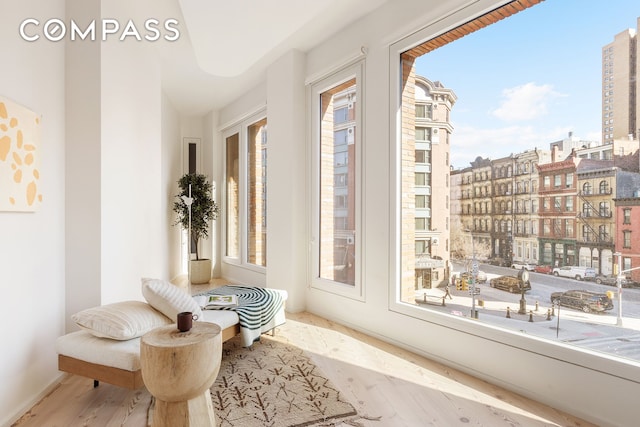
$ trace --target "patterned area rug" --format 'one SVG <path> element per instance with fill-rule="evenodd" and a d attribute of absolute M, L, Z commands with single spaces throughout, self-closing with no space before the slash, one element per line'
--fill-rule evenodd
<path fill-rule="evenodd" d="M 293 427 L 331 425 L 340 419 L 358 415 L 352 405 L 342 399 L 340 393 L 301 349 L 282 343 L 263 335 L 259 342 L 254 343 L 250 348 L 243 348 L 237 336 L 224 344 L 220 373 L 210 391 L 218 427 L 238 426 L 245 427 Z"/>

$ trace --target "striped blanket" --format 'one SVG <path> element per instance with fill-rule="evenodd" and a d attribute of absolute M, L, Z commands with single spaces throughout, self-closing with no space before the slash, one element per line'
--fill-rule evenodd
<path fill-rule="evenodd" d="M 255 341 L 259 340 L 261 334 L 270 330 L 284 323 L 285 322 L 284 309 L 284 302 L 286 298 L 286 292 L 256 287 L 238 286 L 228 285 L 205 292 L 194 296 L 195 297 L 202 295 L 238 295 L 238 307 L 222 307 L 216 308 L 222 310 L 233 310 L 237 312 L 239 318 L 240 332 L 243 346 L 248 347 L 252 345 Z"/>

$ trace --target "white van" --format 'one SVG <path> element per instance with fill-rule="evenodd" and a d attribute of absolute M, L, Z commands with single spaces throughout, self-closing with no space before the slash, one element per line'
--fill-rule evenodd
<path fill-rule="evenodd" d="M 552 274 L 557 277 L 562 277 L 573 278 L 577 280 L 582 280 L 586 278 L 595 278 L 596 274 L 595 269 L 590 267 L 576 266 L 564 266 L 562 267 L 557 267 L 552 270 Z"/>

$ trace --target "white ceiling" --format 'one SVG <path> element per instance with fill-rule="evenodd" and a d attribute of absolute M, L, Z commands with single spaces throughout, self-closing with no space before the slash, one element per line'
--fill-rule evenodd
<path fill-rule="evenodd" d="M 257 84 L 263 78 L 267 65 L 291 49 L 306 51 L 347 25 L 367 14 L 389 0 L 166 0 L 155 3 L 165 17 L 179 19 L 181 35 L 177 42 L 157 44 L 162 64 L 163 87 L 175 107 L 183 114 L 203 114 L 213 109 L 222 107 Z"/>

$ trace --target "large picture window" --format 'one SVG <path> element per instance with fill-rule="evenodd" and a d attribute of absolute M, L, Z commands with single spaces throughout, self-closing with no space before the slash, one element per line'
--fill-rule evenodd
<path fill-rule="evenodd" d="M 607 285 L 576 284 L 551 276 L 539 276 L 537 272 L 578 265 L 593 268 L 602 276 L 611 271 L 611 245 L 629 249 L 633 241 L 629 230 L 614 229 L 614 202 L 604 197 L 595 197 L 591 184 L 585 183 L 578 167 L 565 155 L 555 158 L 558 147 L 552 139 L 545 147 L 514 149 L 516 143 L 526 144 L 520 136 L 507 135 L 503 154 L 486 155 L 489 143 L 478 135 L 487 129 L 477 116 L 504 104 L 497 118 L 517 119 L 509 108 L 514 106 L 503 99 L 509 91 L 504 81 L 512 78 L 513 86 L 523 90 L 527 83 L 507 67 L 503 74 L 492 68 L 496 85 L 481 98 L 472 98 L 478 85 L 484 87 L 489 78 L 481 84 L 452 64 L 458 60 L 465 63 L 470 46 L 484 53 L 494 46 L 499 26 L 510 20 L 511 29 L 534 20 L 516 21 L 532 11 L 510 16 L 537 3 L 515 1 L 452 29 L 436 24 L 390 46 L 390 110 L 392 155 L 391 234 L 393 240 L 389 291 L 390 309 L 399 313 L 494 339 L 493 328 L 503 328 L 498 342 L 539 352 L 539 341 L 517 335 L 522 331 L 539 336 L 561 359 L 571 361 L 586 349 L 622 359 L 639 357 L 587 338 L 569 342 L 568 338 L 550 337 L 516 322 L 504 321 L 507 312 L 520 309 L 523 316 L 543 307 L 542 322 L 558 302 L 558 295 L 578 286 L 612 299 Z M 598 315 L 595 308 L 583 307 L 580 317 L 563 305 L 563 315 L 576 321 L 576 329 L 596 321 L 595 331 L 613 342 L 621 331 L 608 327 L 617 314 L 622 318 L 635 316 L 626 307 L 633 299 L 621 292 L 625 307 L 616 300 Z M 505 291 L 501 288 L 523 268 L 530 271 L 531 291 Z M 599 196 L 611 194 L 612 184 L 604 180 L 596 188 Z M 560 51 L 563 46 L 555 39 L 543 52 Z M 484 27 L 494 24 L 489 36 L 481 37 Z M 578 253 L 589 247 L 589 256 L 579 260 Z M 481 180 L 484 170 L 491 170 L 488 183 Z M 449 251 L 434 243 L 449 240 Z M 530 184 L 530 191 L 523 191 L 519 179 Z M 568 56 L 578 47 L 569 45 L 564 55 Z M 519 161 L 533 166 L 528 170 L 517 165 Z M 424 118 L 426 109 L 431 112 L 429 120 Z M 489 185 L 493 192 L 480 191 Z M 434 135 L 439 136 L 440 144 L 435 144 Z M 480 209 L 487 203 L 494 209 Z M 596 97 L 594 109 L 601 106 Z M 595 44 L 595 55 L 602 46 Z M 629 334 L 627 323 L 620 321 Z M 481 42 L 469 43 L 475 37 Z"/>
<path fill-rule="evenodd" d="M 360 91 L 361 65 L 356 65 L 317 82 L 310 87 L 311 93 L 313 117 L 312 127 L 313 154 L 312 158 L 314 174 L 313 183 L 314 200 L 313 205 L 314 246 L 312 264 L 314 266 L 312 282 L 314 286 L 356 297 L 362 297 L 360 282 L 360 186 L 362 138 L 359 133 L 361 117 L 361 96 Z"/>

